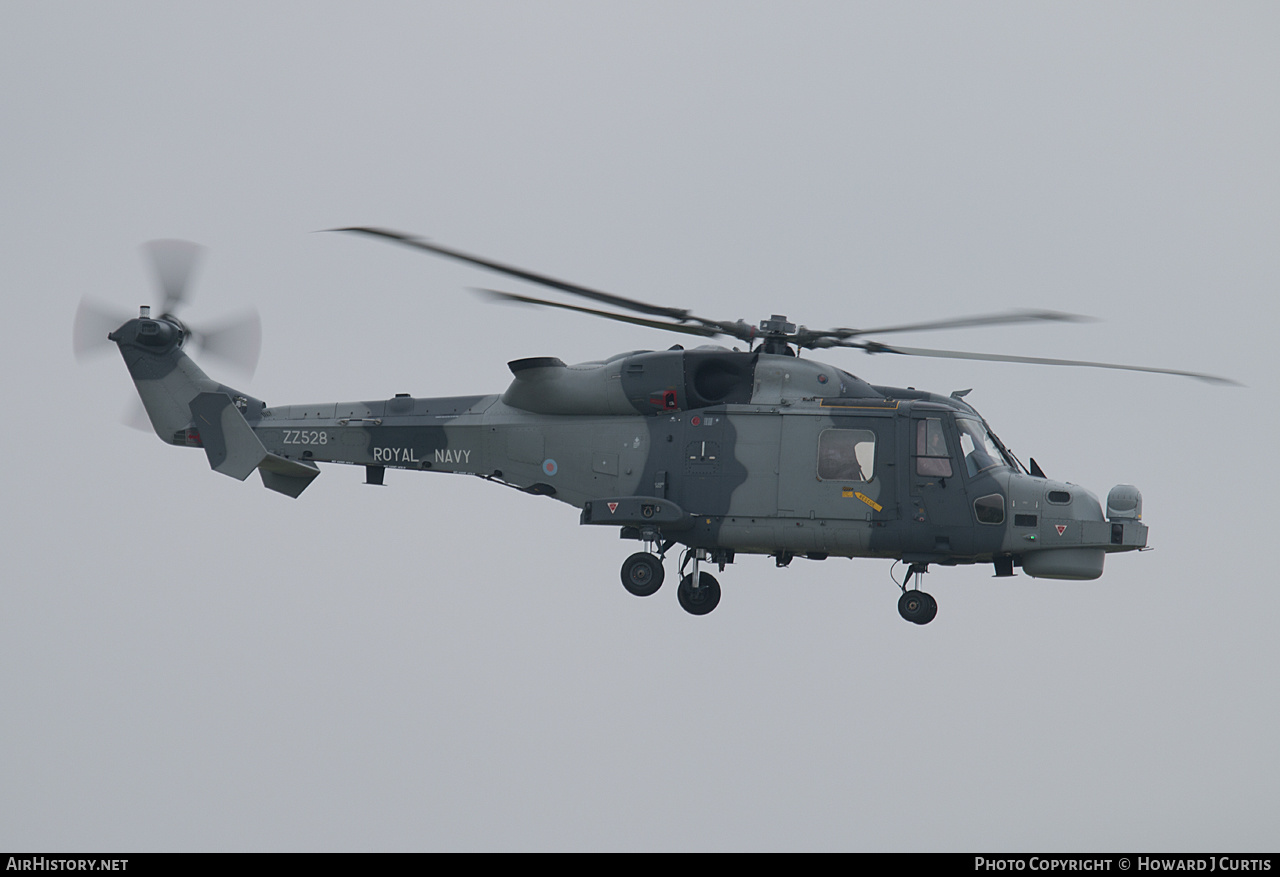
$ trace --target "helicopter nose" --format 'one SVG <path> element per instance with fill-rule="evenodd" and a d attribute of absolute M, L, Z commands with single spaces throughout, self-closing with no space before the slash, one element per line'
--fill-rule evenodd
<path fill-rule="evenodd" d="M 1102 575 L 1105 553 L 1146 548 L 1148 527 L 1141 523 L 1142 503 L 1140 491 L 1133 485 L 1123 484 L 1113 487 L 1107 497 L 1105 517 L 1101 504 L 1091 492 L 1070 483 L 1041 481 L 1043 496 L 1039 528 L 1023 530 L 1020 538 L 1023 570 L 1033 577 L 1076 580 L 1095 579 Z M 1032 515 L 1022 517 L 1022 524 L 1031 524 Z"/>

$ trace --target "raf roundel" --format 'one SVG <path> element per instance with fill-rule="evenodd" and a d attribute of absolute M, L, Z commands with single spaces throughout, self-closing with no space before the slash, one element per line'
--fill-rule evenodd
<path fill-rule="evenodd" d="M 549 476 L 553 476 L 557 474 L 558 470 L 558 465 L 554 459 L 547 458 L 542 465 L 542 469 L 545 474 Z"/>

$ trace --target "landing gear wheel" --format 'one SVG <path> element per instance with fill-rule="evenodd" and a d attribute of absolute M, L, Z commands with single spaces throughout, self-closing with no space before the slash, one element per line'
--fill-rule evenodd
<path fill-rule="evenodd" d="M 717 580 L 710 573 L 700 572 L 699 587 L 693 587 L 693 580 L 691 575 L 686 575 L 682 578 L 677 591 L 678 600 L 683 609 L 693 615 L 705 615 L 715 609 L 719 602 L 721 595 L 721 589 Z"/>
<path fill-rule="evenodd" d="M 645 597 L 654 594 L 661 586 L 664 580 L 665 572 L 660 560 L 652 554 L 640 552 L 632 555 L 623 563 L 621 570 L 621 582 L 628 592 L 636 596 Z"/>
<path fill-rule="evenodd" d="M 937 602 L 930 594 L 917 590 L 904 591 L 898 602 L 898 609 L 901 616 L 906 620 L 921 625 L 926 624 L 933 620 L 937 613 Z"/>

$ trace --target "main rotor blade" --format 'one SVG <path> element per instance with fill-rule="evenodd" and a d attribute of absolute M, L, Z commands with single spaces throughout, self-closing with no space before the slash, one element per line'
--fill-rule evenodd
<path fill-rule="evenodd" d="M 167 239 L 150 241 L 142 247 L 152 265 L 158 285 L 163 295 L 163 302 L 158 311 L 159 315 L 174 314 L 176 307 L 185 300 L 190 281 L 204 251 L 202 246 L 188 241 Z"/>
<path fill-rule="evenodd" d="M 811 334 L 819 337 L 824 336 L 842 339 L 864 335 L 916 331 L 926 331 L 943 329 L 1046 321 L 1065 322 L 1096 322 L 1096 318 L 1087 316 L 1048 310 L 1033 310 L 1027 309 L 991 314 L 979 315 L 868 329 L 854 329 L 838 328 L 824 332 L 813 330 Z M 819 343 L 811 346 L 824 346 Z"/>
<path fill-rule="evenodd" d="M 722 333 L 714 329 L 697 325 L 667 323 L 619 314 L 563 303 L 529 297 L 486 288 L 474 288 L 472 291 L 503 301 L 555 308 L 582 313 L 637 325 L 705 337 L 713 337 Z"/>
<path fill-rule="evenodd" d="M 862 349 L 868 353 L 891 353 L 904 355 L 985 361 L 1101 368 L 1165 374 L 1188 377 L 1216 384 L 1242 386 L 1239 382 L 1227 378 L 1201 373 L 1178 370 L 1088 361 L 978 353 L 883 345 L 876 342 L 844 342 L 834 346 L 854 347 Z"/>
<path fill-rule="evenodd" d="M 388 239 L 412 247 L 502 273 L 510 276 L 611 305 L 642 313 L 682 321 L 691 318 L 689 310 L 658 306 L 581 286 L 437 245 L 409 235 L 391 230 L 368 227 L 333 228 L 328 231 L 359 233 Z"/>

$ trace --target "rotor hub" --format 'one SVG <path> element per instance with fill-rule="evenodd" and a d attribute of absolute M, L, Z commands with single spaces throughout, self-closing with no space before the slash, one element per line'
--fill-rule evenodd
<path fill-rule="evenodd" d="M 759 329 L 762 334 L 761 351 L 768 354 L 794 356 L 795 352 L 790 345 L 796 338 L 797 328 L 796 324 L 789 322 L 785 315 L 773 314 L 769 320 L 762 320 L 759 324 Z"/>

